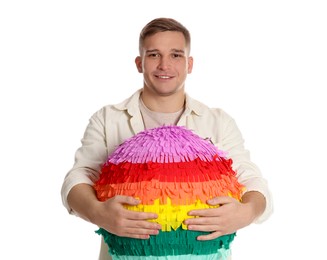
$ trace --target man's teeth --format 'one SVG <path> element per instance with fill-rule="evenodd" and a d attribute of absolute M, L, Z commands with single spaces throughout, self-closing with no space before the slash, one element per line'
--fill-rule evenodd
<path fill-rule="evenodd" d="M 168 76 L 158 76 L 159 78 L 166 79 L 171 78 Z"/>

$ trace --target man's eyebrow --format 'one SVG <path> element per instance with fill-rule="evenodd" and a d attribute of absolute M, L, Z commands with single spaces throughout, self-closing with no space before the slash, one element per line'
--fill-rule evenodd
<path fill-rule="evenodd" d="M 172 52 L 183 53 L 185 53 L 185 51 L 181 49 L 171 49 Z"/>
<path fill-rule="evenodd" d="M 159 51 L 158 49 L 149 49 L 151 50 L 146 50 L 146 53 L 156 52 L 160 52 Z"/>
<path fill-rule="evenodd" d="M 185 53 L 185 51 L 181 49 L 172 48 L 170 51 L 176 53 Z M 146 50 L 146 53 L 160 52 L 160 50 L 158 49 L 148 49 L 150 50 Z"/>

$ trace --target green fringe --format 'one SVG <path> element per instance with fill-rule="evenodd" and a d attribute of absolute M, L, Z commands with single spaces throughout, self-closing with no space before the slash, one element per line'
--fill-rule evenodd
<path fill-rule="evenodd" d="M 209 232 L 191 231 L 179 228 L 175 231 L 165 232 L 160 231 L 158 235 L 152 236 L 147 240 L 122 237 L 117 236 L 108 232 L 101 228 L 95 232 L 103 237 L 105 242 L 109 247 L 109 253 L 112 255 L 146 256 L 158 256 L 181 255 L 193 254 L 194 255 L 205 255 L 217 253 L 222 248 L 229 249 L 231 243 L 236 235 L 235 233 L 219 237 L 213 240 L 201 241 L 195 239 L 200 235 L 204 235 L 209 234 Z"/>

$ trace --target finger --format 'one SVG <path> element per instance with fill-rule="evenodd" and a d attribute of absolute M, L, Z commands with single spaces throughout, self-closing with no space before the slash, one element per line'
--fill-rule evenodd
<path fill-rule="evenodd" d="M 135 225 L 132 227 L 124 227 L 123 229 L 117 230 L 117 235 L 122 236 L 135 238 L 148 239 L 150 235 L 158 235 L 159 233 L 159 229 L 156 228 L 156 226 L 154 226 L 154 229 L 151 225 L 146 228 L 143 227 L 143 225 Z"/>
<path fill-rule="evenodd" d="M 221 236 L 224 235 L 222 232 L 217 231 L 212 233 L 211 233 L 207 235 L 202 235 L 197 237 L 197 240 L 202 241 L 212 240 Z"/>
<path fill-rule="evenodd" d="M 212 208 L 208 209 L 204 209 L 192 210 L 188 212 L 189 217 L 190 216 L 207 217 L 214 217 L 219 216 L 219 212 L 220 212 L 219 208 Z"/>
<path fill-rule="evenodd" d="M 138 239 L 149 239 L 151 235 L 156 235 L 154 234 L 150 234 L 148 233 L 144 234 L 128 233 L 117 233 L 115 234 L 121 237 L 135 238 Z"/>
<path fill-rule="evenodd" d="M 193 226 L 201 227 L 201 229 L 201 231 L 204 226 L 213 226 L 216 228 L 219 223 L 219 220 L 221 220 L 217 217 L 200 217 L 198 218 L 194 218 L 186 219 L 184 222 L 188 227 Z M 212 229 L 208 230 L 203 230 L 206 231 L 211 231 L 216 230 L 218 229 Z M 200 229 L 196 229 L 199 230 L 200 230 Z"/>
<path fill-rule="evenodd" d="M 154 220 L 158 218 L 158 215 L 155 213 L 148 212 L 144 212 L 134 211 L 126 209 L 125 214 L 127 219 L 134 220 Z"/>
<path fill-rule="evenodd" d="M 126 237 L 132 238 L 141 239 L 145 240 L 150 238 L 150 235 L 149 234 L 145 235 L 141 235 L 131 234 L 127 234 Z"/>
<path fill-rule="evenodd" d="M 118 195 L 114 197 L 113 198 L 113 199 L 120 203 L 129 205 L 133 205 L 134 206 L 140 204 L 140 200 L 137 199 L 130 196 Z"/>
<path fill-rule="evenodd" d="M 187 228 L 188 230 L 197 231 L 209 232 L 216 231 L 218 230 L 218 226 L 216 225 L 198 225 L 194 224 L 192 225 L 188 225 Z"/>
<path fill-rule="evenodd" d="M 157 229 L 153 229 L 137 228 L 126 228 L 125 231 L 127 234 L 134 235 L 157 235 L 159 234 L 159 230 Z"/>
<path fill-rule="evenodd" d="M 129 219 L 142 220 L 151 220 L 159 218 L 157 217 L 159 216 L 155 213 L 149 212 L 144 212 L 128 210 L 126 208 L 126 213 L 129 214 L 128 217 Z M 119 195 L 115 197 L 116 200 L 121 203 L 126 204 L 133 206 L 140 204 L 140 200 L 134 198 L 130 196 L 127 196 Z"/>
<path fill-rule="evenodd" d="M 155 235 L 159 234 L 159 231 L 161 227 L 158 224 L 145 221 L 139 221 L 125 220 L 123 225 L 115 226 L 112 228 L 108 227 L 107 229 L 104 227 L 106 230 L 119 236 L 126 237 L 131 237 L 135 238 L 142 237 L 142 239 L 147 239 L 149 235 Z"/>
<path fill-rule="evenodd" d="M 227 196 L 220 196 L 222 197 L 217 197 L 207 200 L 207 202 L 209 205 L 216 206 L 224 204 L 230 203 L 234 200 L 235 200 L 234 198 Z"/>
<path fill-rule="evenodd" d="M 128 220 L 126 223 L 126 227 L 139 229 L 150 230 L 159 230 L 161 229 L 161 225 L 155 222 L 151 222 L 146 220 L 145 221 L 141 220 L 143 221 Z"/>

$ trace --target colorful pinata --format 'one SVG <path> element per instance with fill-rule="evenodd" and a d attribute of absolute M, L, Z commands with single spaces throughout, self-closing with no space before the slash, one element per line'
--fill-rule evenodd
<path fill-rule="evenodd" d="M 104 201 L 116 195 L 126 195 L 140 199 L 141 204 L 134 206 L 126 206 L 129 210 L 157 213 L 159 217 L 155 221 L 161 224 L 162 228 L 159 234 L 145 240 L 116 236 L 101 228 L 96 232 L 102 236 L 109 247 L 109 252 L 114 260 L 119 259 L 197 259 L 201 260 L 214 259 L 226 259 L 230 252 L 230 243 L 234 240 L 235 233 L 216 238 L 208 241 L 198 241 L 195 237 L 208 232 L 190 231 L 182 222 L 189 217 L 187 213 L 191 210 L 196 209 L 211 208 L 205 201 L 218 196 L 230 196 L 240 201 L 244 187 L 237 181 L 236 174 L 232 168 L 232 160 L 226 158 L 225 153 L 219 150 L 209 141 L 200 137 L 184 127 L 178 126 L 163 126 L 141 132 L 122 143 L 109 157 L 104 165 L 99 179 L 94 186 L 99 200 Z"/>

